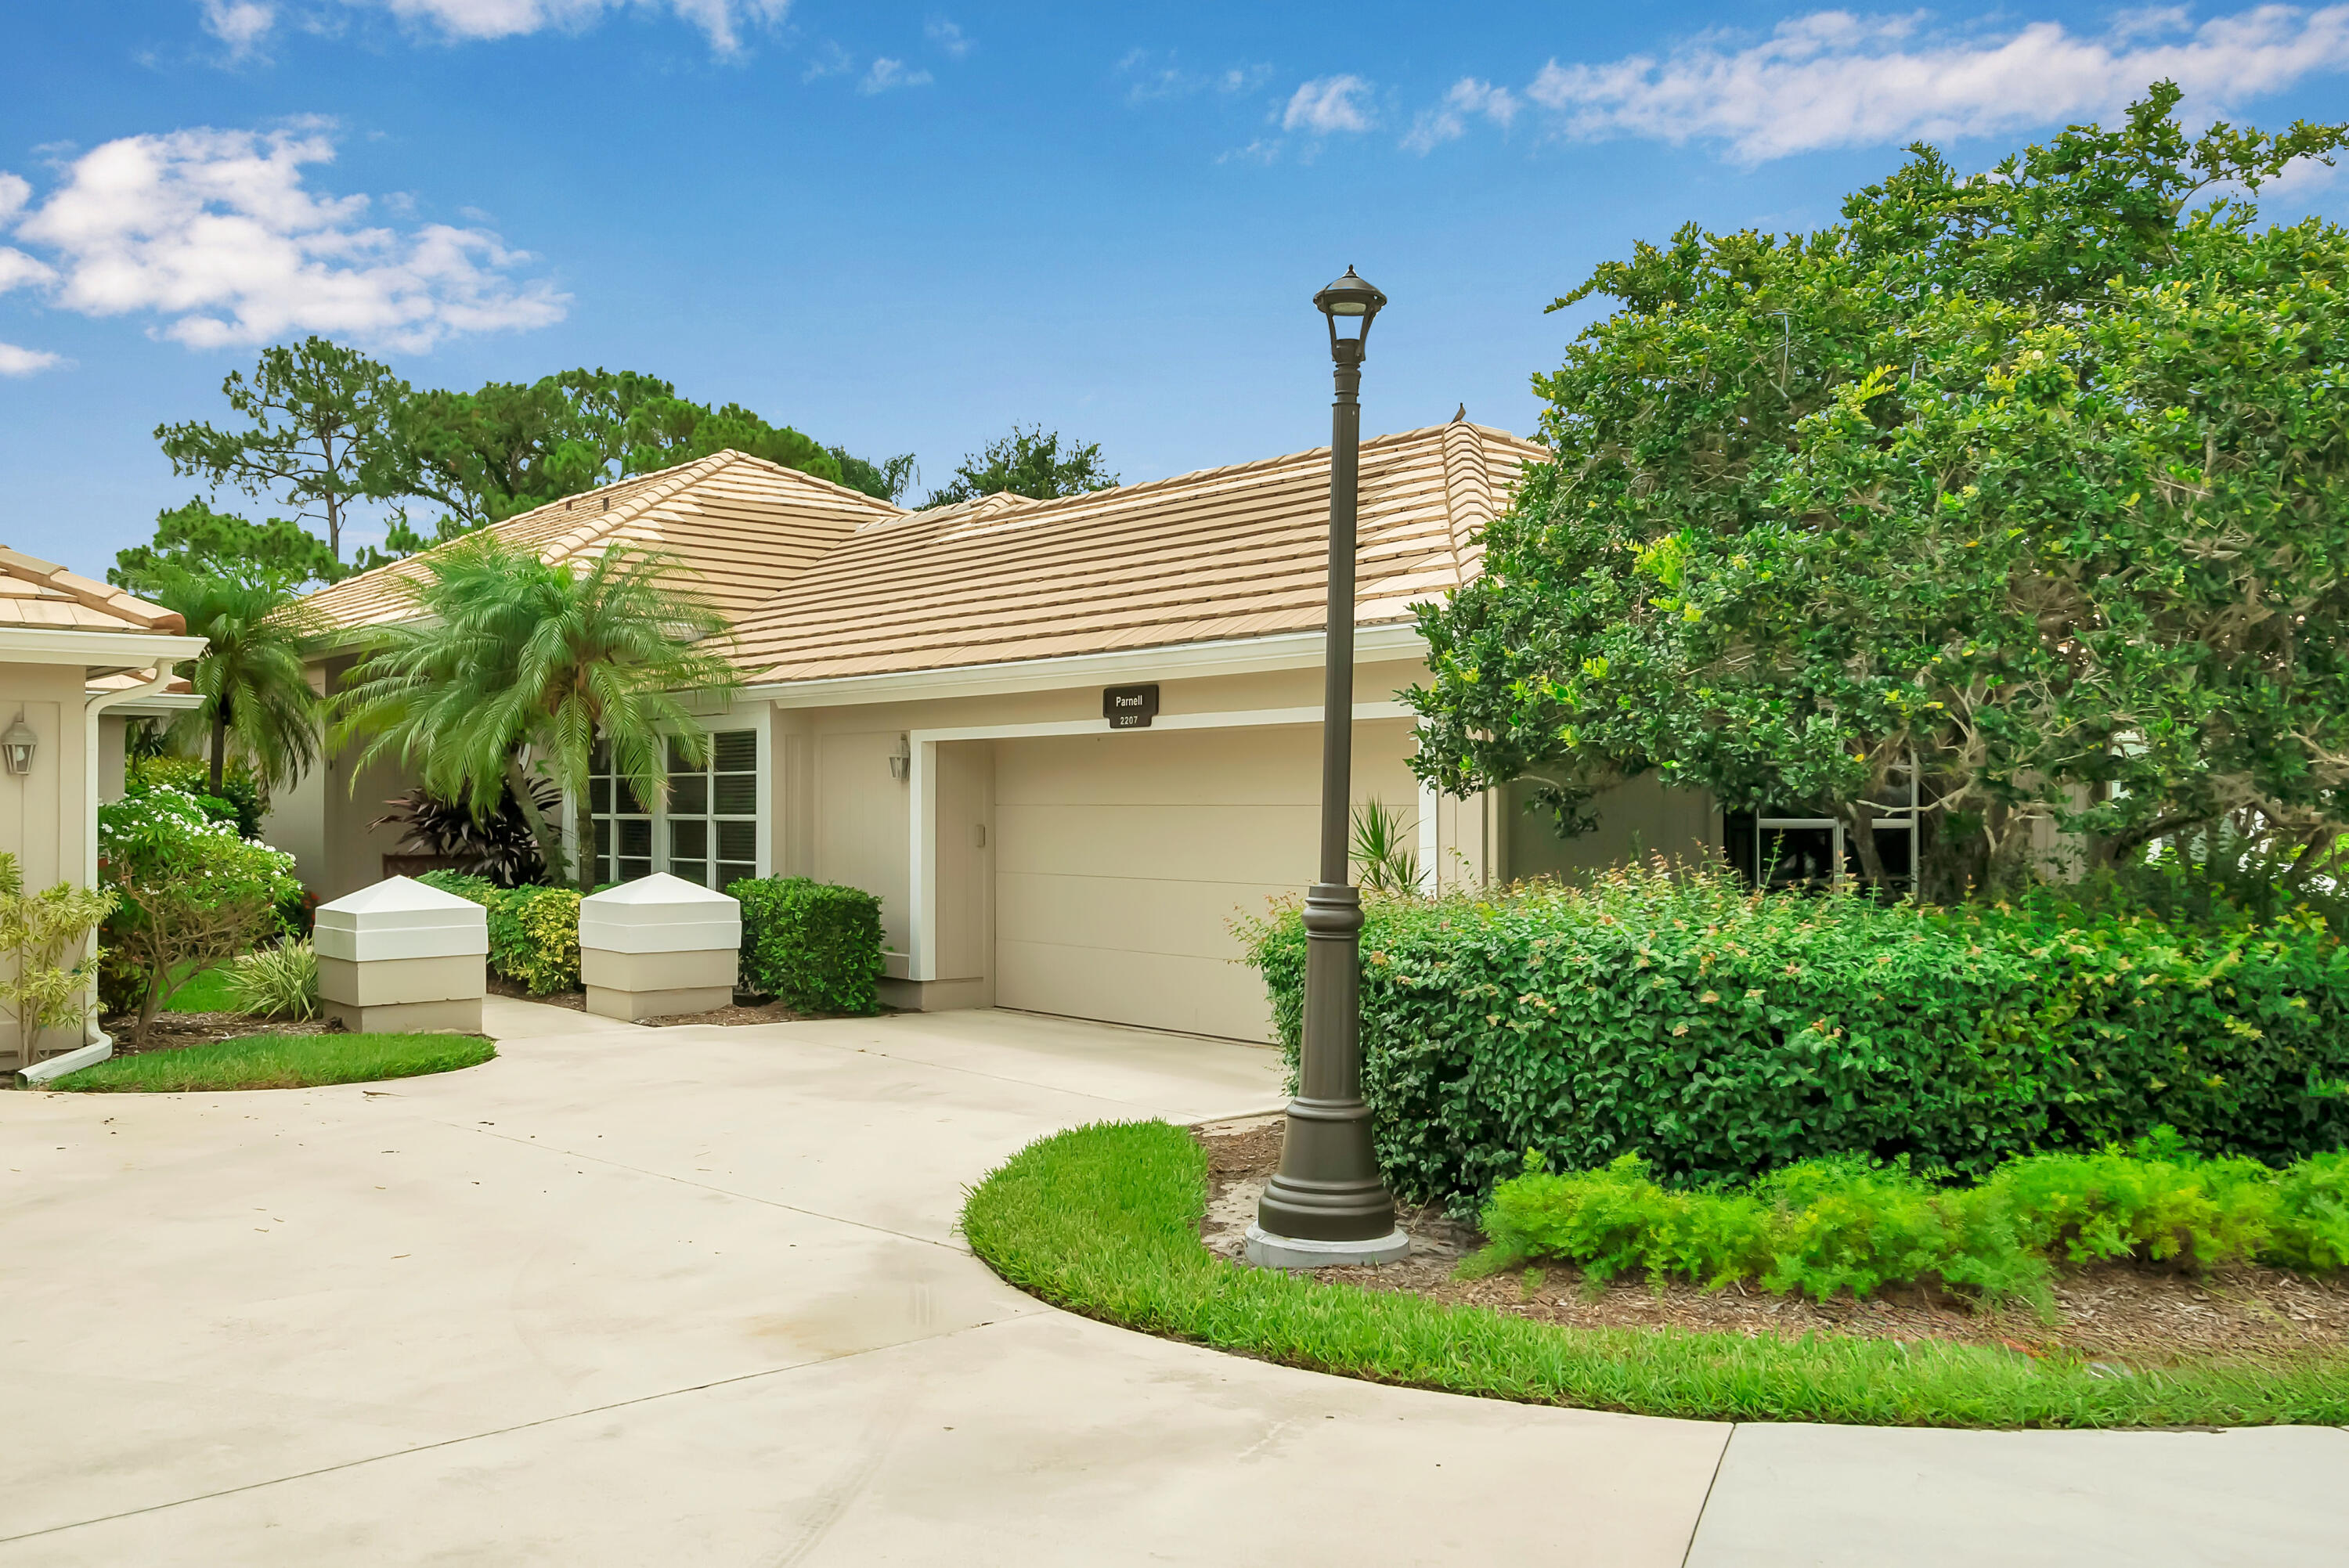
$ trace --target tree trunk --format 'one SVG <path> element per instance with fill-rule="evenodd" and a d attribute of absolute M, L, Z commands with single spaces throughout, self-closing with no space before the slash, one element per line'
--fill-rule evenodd
<path fill-rule="evenodd" d="M 1883 864 L 1873 827 L 1875 813 L 1864 803 L 1848 803 L 1842 806 L 1837 813 L 1843 821 L 1846 839 L 1859 861 L 1862 881 L 1872 892 L 1882 892 L 1885 886 Z"/>
<path fill-rule="evenodd" d="M 227 716 L 223 706 L 216 702 L 212 728 L 209 776 L 209 790 L 216 798 L 221 796 L 224 779 L 225 743 Z"/>
<path fill-rule="evenodd" d="M 569 879 L 569 862 L 564 850 L 559 824 L 550 823 L 538 807 L 518 757 L 509 758 L 507 787 L 540 849 L 543 862 L 551 883 L 558 885 Z M 592 891 L 585 882 L 591 874 L 592 854 L 581 855 L 582 892 Z"/>

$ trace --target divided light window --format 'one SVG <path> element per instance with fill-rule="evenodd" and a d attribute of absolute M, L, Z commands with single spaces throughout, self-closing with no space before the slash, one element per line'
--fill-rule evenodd
<path fill-rule="evenodd" d="M 615 775 L 609 745 L 599 739 L 593 752 L 589 787 L 589 812 L 593 824 L 594 882 L 598 885 L 635 880 L 651 873 L 654 830 L 653 815 L 648 804 L 638 800 L 626 780 Z"/>
<path fill-rule="evenodd" d="M 1841 822 L 1816 807 L 1773 805 L 1761 813 L 1724 813 L 1725 852 L 1731 864 L 1755 884 L 1775 887 L 1820 887 L 1859 875 L 1860 860 Z M 1890 889 L 1905 894 L 1913 891 L 1919 808 L 1917 781 L 1911 768 L 1895 767 L 1886 788 L 1871 799 L 1881 814 L 1873 822 L 1877 851 Z"/>
<path fill-rule="evenodd" d="M 667 808 L 666 814 L 667 871 L 681 879 L 721 890 L 733 881 L 755 876 L 757 851 L 756 788 L 758 759 L 757 732 L 751 728 L 714 732 L 708 766 L 696 768 L 675 740 L 670 741 Z"/>

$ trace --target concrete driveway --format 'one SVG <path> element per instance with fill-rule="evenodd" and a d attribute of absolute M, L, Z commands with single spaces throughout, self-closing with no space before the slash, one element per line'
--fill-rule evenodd
<path fill-rule="evenodd" d="M 1133 1335 L 1050 1310 L 998 1283 L 952 1232 L 963 1186 L 1038 1134 L 1093 1119 L 1222 1117 L 1277 1103 L 1277 1061 L 1251 1048 L 998 1012 L 657 1032 L 525 1003 L 492 1004 L 502 1057 L 476 1070 L 372 1087 L 209 1097 L 0 1095 L 1 1438 L 0 1564 L 392 1564 L 1340 1563 L 2349 1563 L 2349 1434 L 2326 1429 L 2205 1434 L 1972 1434 L 1715 1425 L 1516 1407 L 1326 1378 Z"/>

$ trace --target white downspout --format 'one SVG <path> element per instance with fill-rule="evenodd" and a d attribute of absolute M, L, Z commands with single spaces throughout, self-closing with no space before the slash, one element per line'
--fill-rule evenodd
<path fill-rule="evenodd" d="M 142 685 L 86 697 L 84 728 L 84 769 L 86 805 L 83 887 L 96 888 L 98 857 L 98 837 L 99 716 L 108 708 L 160 693 L 173 678 L 177 659 L 159 659 Z M 99 1028 L 96 975 L 92 976 L 86 1018 L 86 1042 L 83 1047 L 23 1068 L 17 1075 L 26 1082 L 42 1082 L 109 1058 L 114 1040 Z"/>

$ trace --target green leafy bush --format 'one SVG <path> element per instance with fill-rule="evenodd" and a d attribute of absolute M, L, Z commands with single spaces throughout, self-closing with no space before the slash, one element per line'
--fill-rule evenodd
<path fill-rule="evenodd" d="M 242 837 L 229 824 L 212 820 L 195 798 L 179 789 L 160 787 L 101 806 L 98 812 L 101 879 L 120 900 L 104 930 L 109 956 L 130 975 L 139 1009 L 136 1037 L 141 1045 L 171 983 L 242 954 L 277 928 L 277 905 L 298 893 L 291 856 Z"/>
<path fill-rule="evenodd" d="M 222 800 L 226 810 L 208 809 L 209 813 L 233 822 L 240 838 L 257 839 L 270 803 L 267 791 L 242 758 L 232 758 L 224 768 L 222 786 L 216 792 L 210 788 L 208 764 L 202 759 L 168 755 L 130 758 L 125 764 L 125 796 L 140 795 L 155 789 L 171 789 L 199 799 Z"/>
<path fill-rule="evenodd" d="M 1361 947 L 1364 1079 L 1381 1169 L 1399 1194 L 1473 1208 L 1532 1148 L 1556 1170 L 1588 1171 L 1636 1152 L 1666 1186 L 1744 1180 L 1803 1160 L 1840 1154 L 1909 1162 L 1920 1176 L 1984 1175 L 2008 1157 L 2049 1149 L 2093 1149 L 2174 1126 L 2180 1149 L 2278 1163 L 2349 1143 L 2349 953 L 2311 916 L 2222 930 L 2178 927 L 2142 914 L 2076 910 L 2052 900 L 1941 911 L 1840 896 L 1754 893 L 1729 878 L 1631 868 L 1576 889 L 1537 883 L 1485 897 L 1370 901 Z M 1280 1039 L 1293 1059 L 1300 1024 L 1305 935 L 1292 906 L 1248 927 L 1252 960 L 1267 977 Z"/>
<path fill-rule="evenodd" d="M 533 995 L 548 995 L 579 989 L 581 960 L 579 935 L 581 894 L 574 889 L 537 886 L 502 889 L 483 877 L 435 870 L 417 880 L 481 905 L 487 913 L 490 967 L 494 973 L 526 988 Z"/>
<path fill-rule="evenodd" d="M 1982 1183 L 1940 1189 L 1897 1168 L 1873 1168 L 1847 1159 L 1800 1162 L 1745 1186 L 1726 1191 L 1673 1191 L 1656 1182 L 1639 1156 L 1625 1155 L 1597 1171 L 1558 1175 L 1534 1169 L 1496 1187 L 1481 1217 L 1491 1244 L 1468 1265 L 1483 1273 L 1542 1260 L 1574 1263 L 1594 1282 L 1637 1271 L 1652 1280 L 1684 1278 L 1715 1288 L 1750 1278 L 1772 1292 L 1867 1296 L 1888 1284 L 1924 1281 L 1970 1287 L 1989 1297 L 2039 1296 L 2055 1262 L 2177 1261 L 2198 1269 L 2253 1261 L 2313 1273 L 2340 1268 L 2349 1258 L 2349 1155 L 2335 1152 L 2296 1161 L 2281 1173 L 2246 1159 L 2203 1160 L 2180 1150 L 2167 1129 L 2151 1140 L 2083 1154 L 2041 1154 L 2006 1162 Z"/>
<path fill-rule="evenodd" d="M 319 1013 L 319 968 L 315 948 L 309 940 L 286 937 L 273 944 L 236 957 L 229 966 L 227 989 L 235 1009 L 254 1017 L 287 1017 L 306 1021 Z"/>
<path fill-rule="evenodd" d="M 880 899 L 861 890 L 798 877 L 737 880 L 724 891 L 740 902 L 742 925 L 741 975 L 753 987 L 802 1011 L 866 1015 L 879 1011 L 877 983 L 884 971 Z"/>

